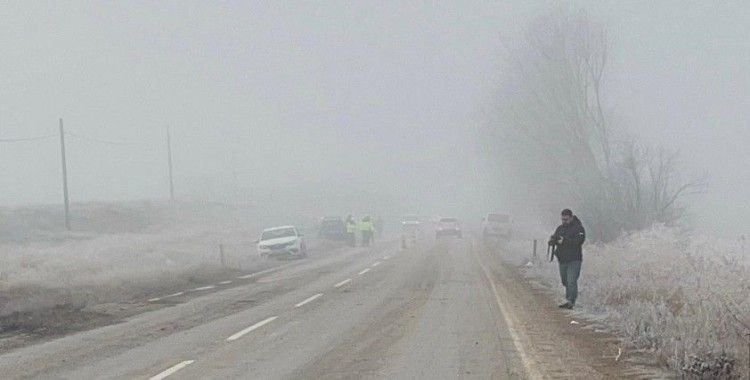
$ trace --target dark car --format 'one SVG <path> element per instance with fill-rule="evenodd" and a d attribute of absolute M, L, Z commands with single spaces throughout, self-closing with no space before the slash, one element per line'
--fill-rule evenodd
<path fill-rule="evenodd" d="M 344 240 L 346 237 L 346 227 L 344 222 L 342 218 L 337 216 L 329 216 L 321 219 L 320 225 L 320 229 L 319 227 L 318 237 L 323 239 L 338 240 Z"/>

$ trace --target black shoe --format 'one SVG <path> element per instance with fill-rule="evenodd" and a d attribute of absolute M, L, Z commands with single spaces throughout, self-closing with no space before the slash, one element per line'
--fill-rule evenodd
<path fill-rule="evenodd" d="M 565 303 L 560 305 L 557 307 L 564 309 L 572 309 L 574 305 L 572 303 L 568 302 Z"/>

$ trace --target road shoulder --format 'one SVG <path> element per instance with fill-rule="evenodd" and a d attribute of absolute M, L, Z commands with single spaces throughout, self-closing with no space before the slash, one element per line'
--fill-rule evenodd
<path fill-rule="evenodd" d="M 595 323 L 585 320 L 573 312 L 560 310 L 556 306 L 554 298 L 547 292 L 536 288 L 514 268 L 496 256 L 502 253 L 491 253 L 475 242 L 472 249 L 474 255 L 492 283 L 487 285 L 496 289 L 497 299 L 514 329 L 517 335 L 518 349 L 526 355 L 531 374 L 537 373 L 539 377 L 618 378 L 631 379 L 654 378 L 668 378 L 672 375 L 663 369 L 644 363 L 639 363 L 636 357 L 632 357 L 623 352 L 623 345 L 615 335 L 597 329 Z"/>

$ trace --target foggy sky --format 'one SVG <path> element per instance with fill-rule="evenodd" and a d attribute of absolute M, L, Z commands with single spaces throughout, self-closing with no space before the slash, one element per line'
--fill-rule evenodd
<path fill-rule="evenodd" d="M 71 133 L 124 144 L 115 145 L 72 138 L 68 143 L 71 196 L 74 201 L 166 198 L 168 191 L 164 146 L 165 126 L 173 128 L 177 195 L 199 194 L 236 183 L 243 187 L 278 186 L 293 183 L 409 194 L 409 198 L 424 198 L 437 213 L 454 211 L 469 203 L 480 210 L 482 196 L 501 190 L 502 184 L 487 182 L 477 152 L 473 129 L 490 119 L 488 106 L 499 74 L 503 41 L 512 41 L 535 13 L 549 9 L 557 3 L 520 1 L 423 3 L 417 2 L 150 2 L 113 3 L 57 2 L 17 2 L 0 4 L 0 139 L 55 134 L 59 117 Z M 702 226 L 729 234 L 750 231 L 750 175 L 747 144 L 750 139 L 750 31 L 750 5 L 745 2 L 611 1 L 575 1 L 607 26 L 612 43 L 606 101 L 616 123 L 631 126 L 637 134 L 680 149 L 689 175 L 709 174 L 709 193 L 695 200 L 696 221 Z M 61 201 L 59 142 L 53 138 L 37 142 L 0 144 L 0 206 Z"/>

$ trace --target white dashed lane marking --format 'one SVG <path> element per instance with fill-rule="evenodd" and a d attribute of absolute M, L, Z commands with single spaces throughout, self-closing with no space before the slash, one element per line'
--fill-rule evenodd
<path fill-rule="evenodd" d="M 180 296 L 184 294 L 184 292 L 176 292 L 178 293 L 171 294 L 163 297 L 153 298 L 148 300 L 148 302 L 155 302 L 159 301 L 163 299 L 175 297 Z"/>
<path fill-rule="evenodd" d="M 248 274 L 239 276 L 236 278 L 241 279 L 247 279 L 262 275 L 273 272 L 281 270 L 287 267 L 295 265 L 295 263 L 291 263 L 287 264 L 276 267 L 269 268 L 261 271 Z"/>
<path fill-rule="evenodd" d="M 149 380 L 161 380 L 173 374 L 191 364 L 194 363 L 194 360 L 187 360 L 175 365 L 164 371 L 150 378 Z"/>
<path fill-rule="evenodd" d="M 270 323 L 278 318 L 278 316 L 273 316 L 252 325 L 226 338 L 226 341 L 231 342 L 239 339 L 245 335 Z M 150 378 L 149 380 L 161 380 L 177 372 L 195 362 L 194 360 L 188 360 L 177 364 Z M 218 285 L 227 285 L 232 283 L 232 281 L 222 281 L 216 285 L 212 285 L 200 287 L 189 290 L 191 292 L 203 291 L 213 289 Z M 318 293 L 296 304 L 295 308 L 301 307 L 316 300 L 324 295 L 323 293 Z M 182 291 L 162 297 L 149 299 L 148 302 L 155 302 L 167 298 L 180 296 L 186 293 Z M 272 270 L 264 271 L 238 276 L 237 279 L 248 279 Z M 373 268 L 378 266 L 382 263 L 379 260 L 371 265 L 371 268 L 367 268 L 359 272 L 358 275 L 363 275 L 369 272 Z M 336 289 L 352 282 L 352 278 L 348 278 L 334 285 Z M 391 256 L 384 256 L 381 260 L 388 260 Z"/>
<path fill-rule="evenodd" d="M 298 308 L 307 304 L 323 296 L 322 292 L 318 294 L 314 295 L 295 305 L 295 308 Z"/>
<path fill-rule="evenodd" d="M 251 332 L 277 319 L 277 316 L 273 316 L 255 324 L 232 335 L 225 340 L 229 342 L 234 341 Z"/>
<path fill-rule="evenodd" d="M 344 280 L 334 285 L 335 288 L 338 288 L 351 282 L 353 280 L 349 279 Z"/>
<path fill-rule="evenodd" d="M 189 290 L 192 292 L 203 291 L 213 289 L 217 286 L 211 285 L 207 286 L 206 286 L 193 289 Z"/>

